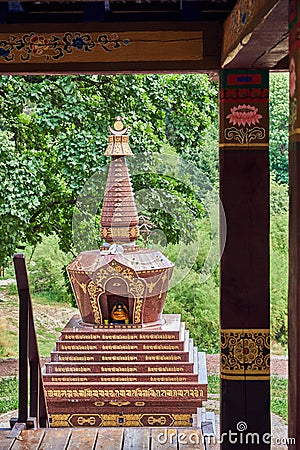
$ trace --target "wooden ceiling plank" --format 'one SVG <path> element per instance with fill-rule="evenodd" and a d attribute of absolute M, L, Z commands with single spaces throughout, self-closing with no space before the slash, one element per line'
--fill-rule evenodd
<path fill-rule="evenodd" d="M 265 63 L 260 62 L 256 65 L 257 60 L 268 52 L 284 39 L 288 31 L 288 20 L 283 19 L 288 10 L 287 0 L 238 0 L 232 11 L 225 21 L 223 28 L 223 34 L 221 64 L 223 68 L 231 68 L 244 67 L 245 62 L 247 68 L 260 67 L 270 64 L 267 57 Z M 261 53 L 257 54 L 254 48 L 261 44 Z M 281 54 L 278 60 L 283 58 L 285 54 Z M 285 46 L 283 52 L 288 51 Z M 277 61 L 271 63 L 276 66 Z M 273 27 L 276 20 L 276 28 Z"/>

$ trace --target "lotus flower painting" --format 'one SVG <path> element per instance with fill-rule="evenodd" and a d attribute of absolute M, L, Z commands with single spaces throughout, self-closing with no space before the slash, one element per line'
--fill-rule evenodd
<path fill-rule="evenodd" d="M 249 104 L 240 104 L 231 108 L 230 109 L 230 113 L 225 117 L 230 121 L 228 122 L 234 126 L 225 129 L 225 138 L 228 140 L 234 140 L 241 144 L 248 144 L 252 141 L 256 139 L 260 140 L 265 137 L 265 129 L 256 125 L 261 123 L 259 122 L 263 117 L 259 112 L 258 108 Z"/>
<path fill-rule="evenodd" d="M 247 126 L 256 125 L 262 117 L 262 115 L 258 113 L 258 108 L 254 106 L 243 104 L 245 105 L 239 105 L 236 107 L 231 108 L 231 113 L 225 117 L 230 120 L 228 122 L 234 124 L 232 125 L 244 126 L 249 125 Z"/>

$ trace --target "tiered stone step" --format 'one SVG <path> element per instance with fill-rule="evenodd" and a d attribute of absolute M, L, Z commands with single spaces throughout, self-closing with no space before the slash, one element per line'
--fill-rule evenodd
<path fill-rule="evenodd" d="M 192 426 L 197 409 L 207 397 L 207 383 L 205 353 L 199 353 L 178 315 L 164 315 L 165 324 L 155 328 L 140 328 L 121 325 L 112 327 L 108 325 L 96 328 L 81 325 L 79 316 L 74 316 L 64 329 L 51 356 L 51 362 L 45 365 L 43 377 L 48 410 L 52 426 Z"/>

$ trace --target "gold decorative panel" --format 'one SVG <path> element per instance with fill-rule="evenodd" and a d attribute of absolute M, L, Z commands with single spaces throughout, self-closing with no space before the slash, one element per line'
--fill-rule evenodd
<path fill-rule="evenodd" d="M 234 380 L 235 379 L 240 380 L 244 379 L 251 380 L 262 380 L 270 378 L 270 329 L 223 329 L 221 332 L 221 353 L 220 358 L 221 374 L 221 378 Z"/>
<path fill-rule="evenodd" d="M 116 427 L 133 426 L 137 427 L 174 426 L 186 426 L 184 427 L 192 426 L 193 422 L 192 414 L 168 414 L 164 413 L 158 414 L 152 414 L 50 414 L 50 419 L 51 427 Z"/>

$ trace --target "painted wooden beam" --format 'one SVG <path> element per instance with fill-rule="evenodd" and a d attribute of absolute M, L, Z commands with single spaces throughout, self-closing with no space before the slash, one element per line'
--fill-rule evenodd
<path fill-rule="evenodd" d="M 246 441 L 246 433 L 255 433 L 256 441 L 252 443 L 254 449 L 270 449 L 270 305 L 269 282 L 269 104 L 268 71 L 254 70 L 225 70 L 221 72 L 220 89 L 220 196 L 226 217 L 227 229 L 225 248 L 221 259 L 220 290 L 221 297 L 220 306 L 221 338 L 220 364 L 221 372 L 221 432 L 223 436 L 222 450 L 253 448 Z"/>
<path fill-rule="evenodd" d="M 129 71 L 135 72 L 142 71 L 178 70 L 185 71 L 217 68 L 219 63 L 219 46 L 220 29 L 218 23 L 184 22 L 186 23 L 143 23 L 81 24 L 63 24 L 5 25 L 1 27 L 0 38 L 0 73 L 20 73 L 35 72 L 54 73 L 63 72 L 76 73 L 80 71 L 120 72 Z"/>
<path fill-rule="evenodd" d="M 49 64 L 63 62 L 96 62 L 155 61 L 203 60 L 203 34 L 200 30 L 187 32 L 181 31 L 135 31 L 120 33 L 99 32 L 95 33 L 84 33 L 78 32 L 54 33 L 56 34 L 46 33 L 40 34 L 35 32 L 12 35 L 0 33 L 0 40 L 5 49 L 2 58 L 2 64 L 19 63 L 30 64 L 38 62 L 43 63 L 48 62 Z"/>
<path fill-rule="evenodd" d="M 225 22 L 223 29 L 223 34 L 221 64 L 223 68 L 259 68 L 268 69 L 273 67 L 288 54 L 288 0 L 239 0 Z"/>

